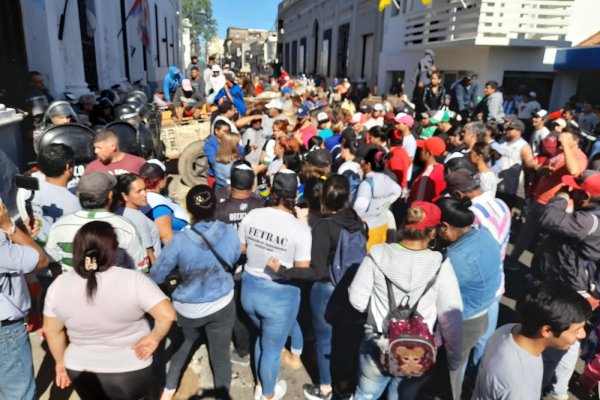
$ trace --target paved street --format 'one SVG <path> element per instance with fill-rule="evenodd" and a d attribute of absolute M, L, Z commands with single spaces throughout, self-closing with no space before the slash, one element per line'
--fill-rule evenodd
<path fill-rule="evenodd" d="M 183 378 L 181 386 L 175 398 L 179 400 L 198 399 L 210 399 L 209 395 L 203 391 L 212 386 L 212 376 L 210 370 L 206 347 L 202 346 L 195 354 Z M 46 354 L 42 348 L 39 333 L 32 333 L 30 336 L 32 344 L 38 387 L 42 394 L 41 399 L 62 400 L 79 398 L 76 394 L 72 394 L 68 391 L 54 389 L 50 396 L 49 382 L 51 381 L 53 372 L 52 367 L 45 366 L 40 370 Z M 523 272 L 507 273 L 507 292 L 501 302 L 500 317 L 500 324 L 514 321 L 514 311 L 515 299 L 524 284 Z M 234 400 L 242 400 L 251 399 L 253 395 L 254 383 L 250 367 L 243 367 L 233 364 L 233 375 L 231 395 Z M 281 374 L 282 378 L 286 380 L 288 385 L 288 392 L 285 398 L 289 400 L 296 400 L 303 399 L 302 388 L 303 384 L 311 381 L 307 369 L 292 370 L 282 365 Z M 584 364 L 580 361 L 571 382 L 576 382 Z M 530 252 L 526 252 L 521 259 L 521 263 L 529 264 L 532 256 Z M 586 399 L 572 394 L 570 399 Z M 576 386 L 572 385 L 572 391 L 576 391 Z"/>

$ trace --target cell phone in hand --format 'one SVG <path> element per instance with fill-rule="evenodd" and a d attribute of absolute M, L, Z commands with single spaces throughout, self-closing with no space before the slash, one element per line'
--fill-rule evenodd
<path fill-rule="evenodd" d="M 15 174 L 15 179 L 16 187 L 34 191 L 38 191 L 39 189 L 39 182 L 37 178 L 35 177 L 28 176 L 19 174 Z"/>
<path fill-rule="evenodd" d="M 38 178 L 19 174 L 15 174 L 15 181 L 17 188 L 25 189 L 34 192 L 39 190 L 39 183 Z M 35 193 L 31 193 L 33 194 L 25 202 L 25 208 L 27 215 L 29 219 L 29 224 L 32 229 L 34 228 L 35 222 L 31 201 Z"/>

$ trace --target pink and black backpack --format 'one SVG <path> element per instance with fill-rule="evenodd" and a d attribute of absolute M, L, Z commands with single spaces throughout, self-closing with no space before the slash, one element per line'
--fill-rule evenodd
<path fill-rule="evenodd" d="M 416 311 L 419 301 L 431 288 L 434 284 L 441 269 L 441 265 L 431 280 L 427 283 L 423 292 L 411 308 L 409 304 L 409 296 L 405 295 L 397 304 L 393 292 L 393 283 L 386 277 L 389 306 L 389 313 L 385 320 L 387 324 L 387 332 L 384 336 L 389 340 L 386 347 L 381 349 L 381 364 L 390 375 L 398 377 L 420 377 L 435 364 L 437 351 L 433 335 L 423 317 Z"/>

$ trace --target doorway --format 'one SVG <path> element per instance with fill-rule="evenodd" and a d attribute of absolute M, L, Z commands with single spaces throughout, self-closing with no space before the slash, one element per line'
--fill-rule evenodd
<path fill-rule="evenodd" d="M 80 29 L 80 33 L 82 44 L 82 50 L 85 79 L 91 92 L 99 90 L 96 57 L 95 34 L 96 26 L 95 7 L 94 0 L 78 0 L 78 5 Z"/>
<path fill-rule="evenodd" d="M 9 107 L 14 106 L 24 109 L 27 109 L 24 89 L 28 87 L 27 77 L 28 67 L 21 9 L 19 1 L 0 1 L 0 55 L 0 72 L 0 103 L 5 104 Z"/>
<path fill-rule="evenodd" d="M 315 20 L 313 26 L 313 44 L 314 48 L 313 71 L 312 70 L 313 75 L 317 75 L 318 71 L 318 48 L 319 42 L 318 37 L 319 25 L 317 20 Z"/>

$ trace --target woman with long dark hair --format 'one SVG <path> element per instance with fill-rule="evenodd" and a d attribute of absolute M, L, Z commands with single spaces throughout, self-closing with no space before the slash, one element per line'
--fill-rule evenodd
<path fill-rule="evenodd" d="M 190 219 L 186 210 L 163 193 L 167 187 L 167 175 L 164 166 L 154 162 L 147 162 L 142 167 L 140 171 L 140 175 L 144 180 L 146 187 L 148 204 L 150 209 L 147 213 L 148 217 L 154 221 L 158 228 L 162 244 L 166 245 L 174 233 L 182 230 L 189 225 Z"/>
<path fill-rule="evenodd" d="M 458 199 L 450 197 L 441 198 L 435 203 L 441 208 L 441 223 L 437 230 L 438 237 L 447 244 L 446 255 L 451 262 L 457 278 L 464 306 L 463 315 L 463 337 L 460 352 L 460 367 L 450 372 L 450 376 L 454 398 L 460 400 L 465 366 L 472 350 L 487 330 L 488 320 L 487 316 L 488 310 L 496 300 L 496 294 L 501 284 L 502 275 L 500 246 L 487 229 L 474 226 L 474 214 L 470 209 L 471 203 L 468 198 Z"/>
<path fill-rule="evenodd" d="M 113 198 L 114 200 L 113 209 L 115 213 L 123 216 L 134 223 L 141 237 L 142 243 L 147 252 L 151 265 L 155 264 L 157 255 L 159 255 L 161 248 L 160 236 L 156 224 L 143 213 L 139 209 L 148 206 L 146 187 L 144 180 L 138 175 L 130 173 L 118 175 Z"/>
<path fill-rule="evenodd" d="M 214 190 L 205 185 L 199 185 L 190 189 L 186 197 L 186 207 L 193 217 L 192 227 L 176 234 L 163 250 L 150 274 L 155 283 L 162 284 L 173 269 L 178 268 L 182 278 L 181 282 L 172 295 L 178 323 L 184 335 L 184 342 L 172 357 L 167 374 L 162 400 L 169 400 L 173 397 L 194 346 L 201 334 L 205 334 L 214 381 L 215 395 L 216 399 L 229 399 L 229 391 L 231 383 L 231 362 L 229 348 L 235 319 L 234 284 L 232 275 L 229 267 L 235 265 L 241 253 L 241 246 L 234 227 L 214 219 L 217 200 Z"/>
<path fill-rule="evenodd" d="M 294 279 L 314 282 L 310 294 L 310 304 L 312 315 L 312 323 L 315 337 L 319 380 L 318 385 L 310 384 L 304 385 L 304 395 L 310 399 L 330 399 L 333 388 L 332 370 L 340 371 L 348 361 L 345 357 L 333 356 L 332 349 L 332 341 L 334 329 L 331 323 L 326 320 L 325 315 L 335 288 L 330 272 L 342 230 L 352 233 L 359 232 L 366 237 L 366 230 L 364 224 L 356 214 L 349 206 L 350 198 L 350 189 L 348 179 L 341 175 L 331 175 L 324 183 L 320 193 L 321 217 L 313 223 L 311 259 L 310 268 L 293 268 L 285 269 L 276 264 L 269 266 L 280 276 L 286 279 Z M 337 386 L 349 377 L 343 373 L 337 373 Z M 345 336 L 350 335 L 352 328 L 346 325 Z M 352 348 L 346 348 L 344 356 L 353 353 Z M 360 343 L 360 338 L 354 347 Z M 346 390 L 347 386 L 340 389 Z"/>
<path fill-rule="evenodd" d="M 388 231 L 388 211 L 390 207 L 401 195 L 402 189 L 394 180 L 384 173 L 385 166 L 390 156 L 383 151 L 375 148 L 369 151 L 360 163 L 364 178 L 358 187 L 355 201 L 353 207 L 359 216 L 367 223 L 369 230 L 369 238 L 366 249 L 370 249 L 373 245 L 386 242 Z"/>
<path fill-rule="evenodd" d="M 152 355 L 169 330 L 175 318 L 175 313 L 170 302 L 154 282 L 138 271 L 121 268 L 115 265 L 118 242 L 116 233 L 109 223 L 101 221 L 92 221 L 82 226 L 75 236 L 73 244 L 73 271 L 61 274 L 50 286 L 45 299 L 44 316 L 44 331 L 51 352 L 56 364 L 56 385 L 62 389 L 72 383 L 81 399 L 145 399 L 151 383 Z M 146 317 L 147 312 L 155 319 L 151 330 Z"/>
<path fill-rule="evenodd" d="M 274 177 L 268 207 L 251 210 L 239 225 L 239 236 L 242 243 L 242 251 L 246 253 L 247 260 L 242 278 L 242 306 L 258 329 L 254 358 L 257 376 L 255 398 L 282 399 L 287 389 L 285 381 L 277 381 L 280 364 L 280 353 L 296 320 L 300 303 L 300 288 L 284 280 L 266 265 L 278 263 L 279 268 L 306 268 L 310 266 L 311 254 L 311 235 L 310 228 L 295 217 L 295 203 L 298 181 L 297 175 L 290 170 L 281 170 Z"/>

